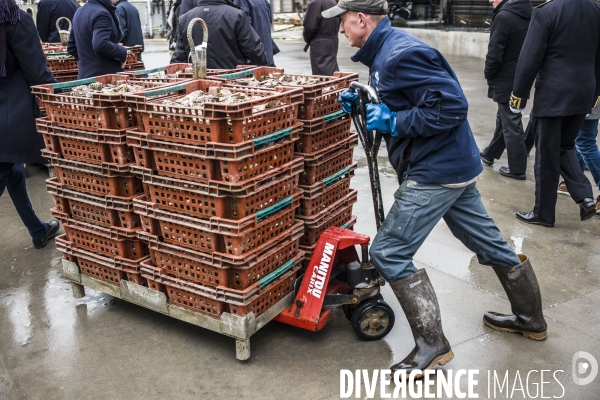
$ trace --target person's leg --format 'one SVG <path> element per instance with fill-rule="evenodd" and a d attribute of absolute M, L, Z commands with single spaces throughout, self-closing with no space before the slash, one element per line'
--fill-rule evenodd
<path fill-rule="evenodd" d="M 25 175 L 23 164 L 4 163 L 0 163 L 0 196 L 6 187 L 17 212 L 33 239 L 37 239 L 43 237 L 46 233 L 48 229 L 48 224 L 40 220 L 33 209 L 27 193 Z"/>
<path fill-rule="evenodd" d="M 581 168 L 575 152 L 575 142 L 584 121 L 586 115 L 578 115 L 574 116 L 565 117 L 562 124 L 560 150 L 560 174 L 564 180 L 572 199 L 579 204 L 583 199 L 592 198 L 593 194 L 591 185 Z"/>
<path fill-rule="evenodd" d="M 600 150 L 597 143 L 598 128 L 599 120 L 585 120 L 576 138 L 575 145 L 577 152 L 580 157 L 580 165 L 583 171 L 587 165 L 596 185 L 600 188 Z"/>
<path fill-rule="evenodd" d="M 409 373 L 415 369 L 424 370 L 432 368 L 437 364 L 444 365 L 454 357 L 449 343 L 445 337 L 442 328 L 440 311 L 434 289 L 424 269 L 417 271 L 412 261 L 414 255 L 434 227 L 457 197 L 462 193 L 463 189 L 450 189 L 437 185 L 424 185 L 406 180 L 395 194 L 395 202 L 374 240 L 370 250 L 371 261 L 385 280 L 389 282 L 391 287 L 407 317 L 415 343 L 413 351 L 400 362 L 391 366 L 391 370 L 405 370 Z"/>
<path fill-rule="evenodd" d="M 536 183 L 535 196 L 535 204 L 533 212 L 534 216 L 541 222 L 553 226 L 555 221 L 555 211 L 557 196 L 556 188 L 558 187 L 560 175 L 560 155 L 561 135 L 562 117 L 545 117 L 541 118 L 533 118 L 532 122 L 536 141 L 536 151 L 534 169 Z"/>
<path fill-rule="evenodd" d="M 500 113 L 500 108 L 498 108 L 496 119 L 496 127 L 492 138 L 490 142 L 486 148 L 481 152 L 481 156 L 487 160 L 491 161 L 499 159 L 502 155 L 506 147 L 503 132 L 503 128 L 502 119 Z"/>
<path fill-rule="evenodd" d="M 502 238 L 501 233 L 488 213 L 483 204 L 475 183 L 473 183 L 463 193 L 446 213 L 444 219 L 454 236 L 458 238 L 467 247 L 476 254 L 480 263 L 492 267 L 503 287 L 511 304 L 513 314 L 502 314 L 494 312 L 488 312 L 483 315 L 485 324 L 500 331 L 517 332 L 528 338 L 535 340 L 544 340 L 547 336 L 546 332 L 547 326 L 543 316 L 540 290 L 535 274 L 527 257 L 523 255 L 517 256 L 511 246 Z"/>
<path fill-rule="evenodd" d="M 525 174 L 527 165 L 527 152 L 525 144 L 525 134 L 523 130 L 521 113 L 513 113 L 510 109 L 508 104 L 498 103 L 499 113 L 502 120 L 502 130 L 508 158 L 508 166 L 511 174 Z"/>

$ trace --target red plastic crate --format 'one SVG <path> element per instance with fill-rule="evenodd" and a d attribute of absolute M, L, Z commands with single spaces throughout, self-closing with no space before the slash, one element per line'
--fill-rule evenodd
<path fill-rule="evenodd" d="M 235 81 L 244 78 L 249 78 L 253 77 L 258 80 L 263 80 L 284 75 L 286 75 L 294 79 L 299 78 L 312 78 L 320 80 L 317 84 L 296 86 L 286 83 L 281 86 L 289 86 L 302 88 L 304 96 L 304 102 L 298 106 L 298 119 L 303 120 L 311 120 L 315 118 L 319 118 L 337 111 L 341 109 L 341 104 L 337 101 L 340 94 L 349 86 L 352 81 L 358 81 L 358 73 L 334 72 L 333 76 L 302 75 L 296 74 L 286 74 L 284 69 L 272 67 L 259 67 L 251 70 L 220 75 L 215 77 L 223 80 L 232 85 L 240 85 Z"/>
<path fill-rule="evenodd" d="M 136 238 L 136 231 L 133 232 L 113 227 L 109 228 L 102 227 L 69 218 L 66 214 L 61 213 L 55 209 L 51 209 L 53 216 L 61 221 L 68 239 L 77 248 L 90 251 L 97 254 L 113 257 L 128 259 L 137 259 L 149 254 L 147 244 L 141 240 Z"/>
<path fill-rule="evenodd" d="M 142 180 L 145 186 L 146 198 L 154 203 L 161 209 L 168 211 L 204 218 L 215 217 L 222 217 L 230 219 L 240 219 L 260 211 L 295 193 L 298 188 L 299 175 L 303 170 L 303 159 L 296 158 L 290 162 L 256 178 L 240 184 L 231 184 L 223 182 L 198 183 L 154 175 L 151 171 L 141 168 L 132 169 Z"/>
<path fill-rule="evenodd" d="M 356 201 L 356 197 L 350 202 L 343 202 L 344 205 L 338 209 L 324 215 L 321 215 L 319 219 L 311 221 L 311 223 L 305 223 L 305 233 L 300 242 L 301 246 L 312 246 L 317 242 L 321 234 L 327 229 L 332 226 L 338 226 L 338 228 L 352 219 L 352 211 L 353 205 Z"/>
<path fill-rule="evenodd" d="M 67 189 L 66 186 L 59 183 L 57 178 L 51 178 L 46 181 L 46 187 L 48 192 L 53 195 L 57 210 L 70 215 L 74 219 L 106 227 L 114 226 L 119 228 L 135 230 L 141 228 L 141 224 L 139 216 L 133 212 L 133 208 L 132 197 L 128 198 L 113 196 L 98 196 L 82 193 Z"/>
<path fill-rule="evenodd" d="M 245 289 L 281 266 L 285 262 L 295 257 L 298 252 L 299 240 L 304 231 L 298 231 L 291 241 L 288 232 L 272 241 L 272 245 L 264 251 L 255 251 L 244 257 L 245 263 L 241 265 L 231 264 L 211 255 L 198 252 L 175 245 L 158 242 L 151 242 L 149 246 L 151 258 L 154 265 L 161 269 L 161 274 L 169 275 L 211 287 L 222 286 L 238 289 Z"/>
<path fill-rule="evenodd" d="M 322 181 L 307 187 L 305 186 L 301 187 L 304 191 L 303 197 L 300 201 L 300 206 L 297 210 L 297 216 L 307 218 L 318 214 L 349 193 L 350 189 L 350 180 L 357 166 L 357 162 L 345 168 Z"/>
<path fill-rule="evenodd" d="M 68 241 L 67 236 L 63 234 L 55 238 L 55 241 L 57 250 L 63 253 L 63 257 L 78 264 L 81 273 L 90 277 L 101 280 L 116 286 L 120 286 L 120 280 L 124 279 L 141 285 L 145 285 L 145 279 L 141 276 L 140 263 L 150 258 L 148 256 L 142 257 L 136 260 L 132 260 L 121 258 L 114 258 L 106 257 L 74 247 L 72 242 Z"/>
<path fill-rule="evenodd" d="M 239 143 L 256 139 L 292 127 L 296 124 L 296 107 L 303 99 L 301 90 L 287 87 L 277 91 L 225 87 L 222 82 L 211 80 L 197 80 L 183 83 L 160 89 L 127 95 L 129 101 L 137 103 L 137 110 L 143 122 L 143 131 L 150 134 L 151 138 L 174 143 L 197 145 L 204 145 L 211 142 L 226 143 Z M 164 100 L 175 100 L 197 90 L 208 92 L 209 88 L 218 92 L 224 89 L 232 90 L 254 96 L 260 96 L 260 99 L 231 104 L 209 102 L 204 104 L 203 109 L 173 105 L 163 105 Z M 152 96 L 165 96 L 155 99 L 148 99 Z"/>
<path fill-rule="evenodd" d="M 347 139 L 350 135 L 351 120 L 350 116 L 342 111 L 338 111 L 325 117 L 316 119 L 312 121 L 304 122 L 303 130 L 300 135 L 300 139 L 296 143 L 296 151 L 300 153 L 315 153 Z"/>
<path fill-rule="evenodd" d="M 300 251 L 304 252 L 304 259 L 302 263 L 303 271 L 306 269 L 315 250 L 318 243 L 316 242 L 311 245 L 303 245 L 299 246 Z M 357 217 L 353 215 L 350 220 L 338 226 L 346 229 L 353 230 L 355 223 L 356 225 Z"/>
<path fill-rule="evenodd" d="M 198 146 L 178 144 L 150 139 L 148 134 L 131 129 L 127 134 L 129 147 L 133 147 L 137 165 L 157 171 L 158 175 L 188 180 L 196 182 L 221 181 L 235 183 L 242 182 L 259 177 L 273 169 L 289 163 L 294 157 L 294 147 L 293 142 L 298 139 L 297 129 L 299 125 L 262 138 L 266 139 L 275 138 L 273 142 L 246 142 L 235 145 L 217 144 L 210 143 L 205 146 Z"/>
<path fill-rule="evenodd" d="M 314 154 L 295 153 L 304 158 L 305 164 L 305 168 L 304 173 L 300 175 L 300 186 L 309 186 L 321 181 L 347 167 L 352 166 L 354 148 L 358 143 L 358 134 L 354 134 L 343 141 L 334 144 Z"/>
<path fill-rule="evenodd" d="M 213 217 L 209 219 L 201 219 L 173 213 L 159 209 L 155 204 L 146 202 L 138 199 L 134 199 L 134 211 L 149 221 L 157 220 L 160 227 L 160 233 L 165 242 L 175 244 L 198 251 L 207 253 L 218 252 L 223 252 L 235 255 L 242 255 L 250 252 L 273 239 L 293 226 L 295 222 L 295 210 L 299 205 L 299 201 L 302 191 L 297 191 L 295 194 L 258 213 L 239 220 L 231 220 L 218 217 Z"/>
<path fill-rule="evenodd" d="M 172 75 L 176 74 L 176 76 L 169 79 L 182 79 L 189 80 L 193 79 L 192 63 L 176 63 L 161 67 L 134 71 L 128 70 L 121 73 L 122 74 L 133 76 L 137 79 L 149 79 L 147 80 L 163 79 L 164 78 L 153 76 L 155 77 L 149 77 L 149 75 L 159 72 L 164 72 L 165 74 Z M 234 69 L 207 69 L 207 77 L 251 69 L 256 68 L 256 66 L 246 65 L 241 65 Z"/>
<path fill-rule="evenodd" d="M 125 131 L 113 130 L 99 130 L 96 132 L 85 131 L 68 128 L 53 126 L 53 123 L 43 118 L 36 120 L 36 125 L 38 132 L 43 134 L 47 149 L 67 159 L 100 165 L 104 163 L 110 163 L 125 166 L 133 163 L 135 159 L 131 150 L 127 145 Z"/>
<path fill-rule="evenodd" d="M 256 317 L 263 313 L 294 290 L 294 285 L 303 257 L 303 253 L 298 253 L 295 258 L 289 261 L 269 276 L 243 290 L 239 290 L 222 287 L 211 288 L 171 276 L 161 275 L 160 269 L 147 262 L 142 263 L 142 276 L 148 280 L 149 286 L 163 285 L 170 303 L 187 309 L 217 318 L 224 312 L 228 312 L 234 315 L 243 316 L 253 312 Z"/>
<path fill-rule="evenodd" d="M 58 181 L 69 189 L 94 195 L 103 196 L 131 197 L 136 195 L 143 194 L 143 187 L 141 181 L 136 177 L 128 172 L 130 168 L 113 165 L 105 164 L 101 166 L 63 159 L 56 154 L 43 150 L 41 154 L 51 162 L 55 170 Z"/>
<path fill-rule="evenodd" d="M 32 86 L 32 93 L 36 95 L 40 104 L 44 106 L 50 120 L 63 127 L 92 131 L 100 129 L 125 129 L 137 125 L 137 120 L 135 116 L 135 110 L 125 100 L 124 93 L 114 94 L 93 94 L 91 98 L 73 97 L 68 91 L 61 93 L 55 93 L 56 90 L 66 90 L 78 86 L 97 82 L 108 84 L 132 83 L 143 87 L 148 90 L 169 85 L 164 83 L 137 81 L 125 75 L 113 74 L 61 83 Z"/>

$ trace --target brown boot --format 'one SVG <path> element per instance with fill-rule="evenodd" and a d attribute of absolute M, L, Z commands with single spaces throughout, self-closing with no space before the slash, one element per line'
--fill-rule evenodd
<path fill-rule="evenodd" d="M 436 295 L 425 270 L 421 269 L 413 275 L 390 284 L 405 313 L 412 331 L 416 346 L 405 359 L 391 367 L 392 372 L 399 370 L 405 370 L 407 375 L 414 369 L 424 370 L 433 368 L 436 364 L 444 365 L 453 359 L 454 355 L 448 342 L 443 333 L 439 308 Z"/>
<path fill-rule="evenodd" d="M 526 255 L 519 255 L 522 263 L 509 268 L 494 268 L 511 304 L 512 314 L 502 314 L 494 312 L 486 312 L 483 318 L 486 325 L 499 331 L 520 333 L 527 338 L 540 341 L 547 339 L 547 325 L 543 316 L 540 290 L 536 277 L 529 260 Z"/>

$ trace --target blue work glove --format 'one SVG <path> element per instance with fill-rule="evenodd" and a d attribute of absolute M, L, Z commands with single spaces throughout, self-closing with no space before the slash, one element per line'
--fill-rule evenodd
<path fill-rule="evenodd" d="M 368 103 L 366 107 L 367 130 L 371 131 L 374 130 L 381 132 L 383 134 L 391 134 L 398 137 L 398 133 L 396 119 L 396 112 L 390 110 L 384 103 L 374 104 Z"/>
<path fill-rule="evenodd" d="M 348 114 L 351 113 L 353 104 L 354 105 L 358 105 L 359 101 L 358 94 L 349 90 L 344 90 L 341 94 L 338 99 L 338 103 L 342 103 L 342 108 L 344 112 Z"/>

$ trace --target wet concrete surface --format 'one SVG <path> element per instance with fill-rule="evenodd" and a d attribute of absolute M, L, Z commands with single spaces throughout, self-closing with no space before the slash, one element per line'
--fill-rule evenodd
<path fill-rule="evenodd" d="M 412 336 L 403 313 L 387 285 L 383 289 L 384 297 L 396 312 L 396 326 L 384 341 L 362 342 L 357 339 L 341 310 L 336 310 L 333 320 L 322 332 L 313 333 L 273 322 L 251 337 L 251 360 L 236 361 L 234 340 L 89 289 L 85 298 L 73 299 L 69 285 L 62 276 L 60 254 L 51 244 L 42 250 L 35 250 L 6 193 L 0 200 L 0 244 L 0 399 L 332 399 L 340 397 L 340 369 L 380 369 L 400 360 L 413 348 Z M 557 371 L 558 382 L 546 373 L 543 396 L 570 399 L 598 399 L 600 377 L 585 387 L 573 384 L 571 359 L 576 351 L 585 351 L 600 359 L 600 216 L 580 223 L 577 206 L 567 196 L 558 196 L 556 228 L 549 229 L 518 223 L 514 212 L 531 209 L 534 201 L 533 158 L 529 159 L 526 182 L 500 177 L 498 167 L 506 164 L 505 156 L 492 167 L 485 167 L 478 186 L 489 212 L 510 244 L 530 257 L 540 283 L 549 336 L 546 342 L 535 342 L 518 335 L 492 331 L 480 321 L 484 310 L 509 311 L 510 305 L 492 269 L 478 264 L 475 256 L 453 237 L 442 220 L 415 257 L 418 268 L 426 267 L 438 295 L 444 328 L 456 356 L 443 370 L 479 369 L 478 398 L 510 398 L 506 390 L 491 397 L 488 393 L 488 371 L 503 376 L 508 370 L 511 388 L 518 372 L 530 394 L 517 388 L 512 398 L 534 398 L 541 381 L 539 370 Z M 469 120 L 479 146 L 484 146 L 493 134 L 496 106 L 487 96 L 482 60 L 449 57 L 470 103 Z M 368 176 L 363 151 L 357 147 L 354 159 L 361 164 L 351 185 L 360 193 L 353 212 L 359 217 L 355 230 L 373 236 L 375 229 Z M 310 64 L 298 31 L 288 31 L 275 34 L 282 53 L 275 57 L 276 64 L 290 72 L 310 73 Z M 42 219 L 49 220 L 53 201 L 43 185 L 48 171 L 28 165 L 28 187 L 33 205 Z M 383 198 L 388 210 L 398 183 L 382 149 L 380 161 Z M 341 70 L 359 72 L 361 81 L 366 82 L 368 69 L 348 59 L 354 52 L 341 37 L 338 58 Z M 169 58 L 163 42 L 148 42 L 144 59 L 148 68 L 167 64 Z M 538 370 L 530 376 L 528 385 L 525 379 L 530 370 Z"/>

